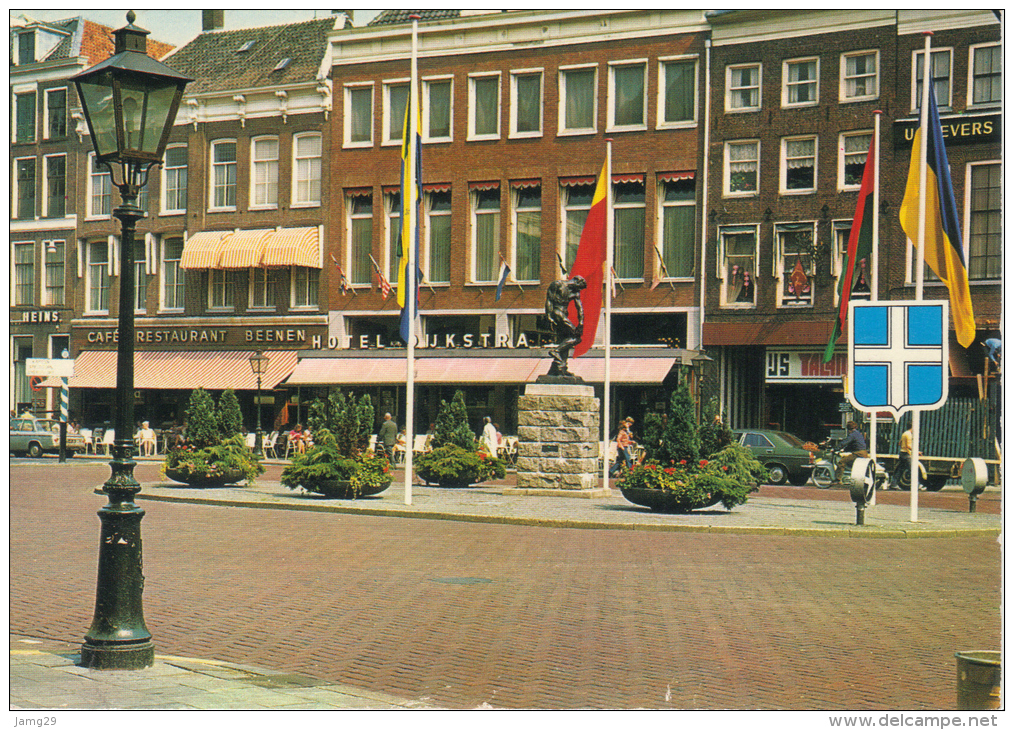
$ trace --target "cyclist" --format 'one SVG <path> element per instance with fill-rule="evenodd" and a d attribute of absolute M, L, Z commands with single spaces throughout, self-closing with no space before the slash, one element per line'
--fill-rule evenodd
<path fill-rule="evenodd" d="M 841 486 L 841 480 L 845 469 L 850 468 L 857 457 L 868 457 L 869 453 L 865 439 L 854 421 L 849 421 L 846 425 L 847 435 L 840 445 L 841 457 L 836 468 L 835 481 L 832 486 Z"/>

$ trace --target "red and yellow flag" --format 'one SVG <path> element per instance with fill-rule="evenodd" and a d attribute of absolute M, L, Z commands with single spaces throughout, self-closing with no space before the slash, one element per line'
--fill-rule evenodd
<path fill-rule="evenodd" d="M 576 256 L 570 272 L 570 277 L 581 276 L 587 281 L 587 287 L 581 294 L 585 320 L 582 340 L 574 349 L 573 356 L 580 356 L 587 352 L 595 340 L 602 305 L 604 272 L 607 254 L 607 202 L 606 198 L 609 182 L 608 160 L 603 166 L 582 232 Z M 571 307 L 570 314 L 571 319 L 576 325 L 577 321 L 576 310 Z"/>

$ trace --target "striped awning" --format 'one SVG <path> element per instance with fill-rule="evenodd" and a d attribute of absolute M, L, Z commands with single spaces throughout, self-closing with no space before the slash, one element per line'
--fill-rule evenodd
<path fill-rule="evenodd" d="M 695 171 L 681 171 L 677 172 L 662 172 L 658 173 L 658 178 L 660 182 L 674 182 L 695 179 Z"/>
<path fill-rule="evenodd" d="M 629 173 L 619 174 L 612 174 L 612 183 L 642 183 L 644 180 L 644 173 Z"/>
<path fill-rule="evenodd" d="M 529 179 L 527 180 L 517 180 L 511 181 L 511 187 L 517 189 L 522 189 L 540 187 L 541 185 L 541 179 Z"/>
<path fill-rule="evenodd" d="M 320 234 L 317 227 L 283 229 L 273 232 L 268 238 L 265 247 L 261 265 L 265 267 L 274 267 L 295 266 L 322 269 Z"/>
<path fill-rule="evenodd" d="M 188 390 L 200 387 L 210 390 L 257 390 L 257 381 L 249 362 L 254 351 L 190 351 L 182 352 L 160 351 L 136 351 L 134 357 L 134 389 Z M 69 379 L 69 388 L 93 388 L 112 389 L 116 387 L 117 351 L 82 351 L 75 360 L 75 375 Z M 293 351 L 265 351 L 269 361 L 267 369 L 261 379 L 261 388 L 272 389 L 291 373 L 297 362 L 297 353 Z"/>
<path fill-rule="evenodd" d="M 429 183 L 422 186 L 424 192 L 430 193 L 451 192 L 451 183 Z"/>
<path fill-rule="evenodd" d="M 229 237 L 222 247 L 218 264 L 215 268 L 224 269 L 242 269 L 259 267 L 269 238 L 274 233 L 274 229 L 261 229 L 257 230 L 239 230 Z"/>
<path fill-rule="evenodd" d="M 565 187 L 569 187 L 587 185 L 596 185 L 597 179 L 595 176 L 582 176 L 578 177 L 563 177 L 559 179 L 560 184 Z"/>
<path fill-rule="evenodd" d="M 213 269 L 218 268 L 222 248 L 225 240 L 233 235 L 233 231 L 202 231 L 190 235 L 184 244 L 180 265 L 184 269 Z"/>
<path fill-rule="evenodd" d="M 499 189 L 500 183 L 497 181 L 487 181 L 483 182 L 473 182 L 469 183 L 469 189 L 473 191 L 482 191 L 495 190 Z"/>

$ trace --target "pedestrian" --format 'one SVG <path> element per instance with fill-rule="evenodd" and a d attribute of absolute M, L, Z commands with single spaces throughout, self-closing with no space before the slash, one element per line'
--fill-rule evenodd
<path fill-rule="evenodd" d="M 851 467 L 857 457 L 868 457 L 869 453 L 865 439 L 854 421 L 848 421 L 846 425 L 847 434 L 840 446 L 841 455 L 836 469 L 835 482 L 832 486 L 841 486 L 841 480 L 845 469 Z"/>
<path fill-rule="evenodd" d="M 398 431 L 396 423 L 392 419 L 390 412 L 384 414 L 384 420 L 378 432 L 378 442 L 383 448 L 389 462 L 394 463 L 394 451 L 398 436 Z"/>
<path fill-rule="evenodd" d="M 610 477 L 614 476 L 620 470 L 621 465 L 625 465 L 629 469 L 632 465 L 632 458 L 629 453 L 628 448 L 632 442 L 630 436 L 628 420 L 624 419 L 620 423 L 618 432 L 615 441 L 617 451 L 616 458 L 609 472 Z"/>
<path fill-rule="evenodd" d="M 292 444 L 295 451 L 301 454 L 306 452 L 306 435 L 303 430 L 301 423 L 296 423 L 293 429 L 289 434 L 289 439 Z"/>
<path fill-rule="evenodd" d="M 495 457 L 497 454 L 497 433 L 496 428 L 493 424 L 490 417 L 486 416 L 484 419 L 484 427 L 482 432 L 481 441 L 490 454 Z"/>
<path fill-rule="evenodd" d="M 897 484 L 900 474 L 911 471 L 911 462 L 913 442 L 913 432 L 910 426 L 906 431 L 904 431 L 899 439 L 899 463 L 891 482 L 890 489 L 897 489 L 901 488 Z"/>

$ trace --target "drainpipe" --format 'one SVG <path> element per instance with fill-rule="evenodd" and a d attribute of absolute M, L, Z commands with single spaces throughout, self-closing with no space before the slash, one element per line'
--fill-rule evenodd
<path fill-rule="evenodd" d="M 702 156 L 702 165 L 703 169 L 701 178 L 702 190 L 701 240 L 700 251 L 699 321 L 697 350 L 703 350 L 703 331 L 705 314 L 707 266 L 706 259 L 706 245 L 708 229 L 708 204 L 709 198 L 708 177 L 710 157 L 710 118 L 711 96 L 710 69 L 712 40 L 709 38 L 705 40 L 705 83 L 704 128 L 704 152 Z M 724 408 L 724 391 L 720 391 L 720 408 Z"/>

